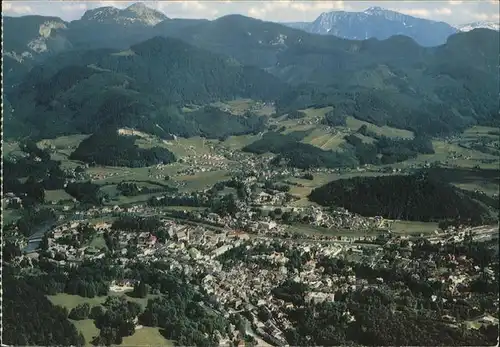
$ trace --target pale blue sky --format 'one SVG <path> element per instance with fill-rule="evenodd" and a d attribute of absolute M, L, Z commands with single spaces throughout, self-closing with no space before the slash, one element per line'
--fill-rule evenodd
<path fill-rule="evenodd" d="M 162 12 L 172 18 L 203 18 L 212 19 L 229 14 L 240 14 L 265 20 L 282 22 L 287 21 L 312 21 L 323 12 L 328 12 L 336 10 L 355 11 L 362 11 L 369 7 L 378 6 L 418 17 L 447 22 L 454 25 L 486 20 L 499 22 L 499 0 L 467 1 L 234 1 L 227 0 L 225 1 L 158 1 L 154 2 L 146 1 L 145 4 Z M 122 1 L 88 1 L 84 2 L 68 1 L 40 1 L 2 1 L 2 14 L 12 16 L 35 14 L 50 16 L 56 16 L 68 21 L 79 19 L 87 9 L 105 6 L 111 6 L 122 8 L 134 3 Z"/>

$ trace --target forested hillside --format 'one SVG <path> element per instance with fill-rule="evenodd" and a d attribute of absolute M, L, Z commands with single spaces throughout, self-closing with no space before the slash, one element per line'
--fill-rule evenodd
<path fill-rule="evenodd" d="M 314 189 L 309 196 L 310 200 L 325 206 L 341 206 L 351 211 L 367 216 L 381 216 L 392 219 L 419 221 L 437 221 L 450 219 L 478 225 L 493 221 L 494 219 L 489 209 L 482 203 L 463 193 L 450 185 L 422 173 L 413 175 L 403 176 L 358 177 L 333 181 L 321 187 Z"/>
<path fill-rule="evenodd" d="M 41 132 L 54 137 L 53 130 L 48 124 L 66 124 L 58 133 L 81 132 L 82 124 L 93 124 L 100 110 L 125 107 L 124 124 L 137 123 L 138 114 L 145 115 L 142 120 L 165 116 L 164 107 L 192 103 L 200 104 L 243 97 L 276 102 L 278 113 L 285 113 L 314 106 L 335 105 L 338 114 L 352 116 L 375 124 L 407 129 L 419 134 L 440 136 L 458 132 L 472 125 L 498 125 L 497 104 L 494 95 L 498 95 L 497 66 L 500 36 L 495 30 L 479 29 L 450 36 L 446 44 L 436 47 L 422 47 L 408 37 L 394 36 L 382 41 L 371 39 L 363 41 L 341 39 L 333 36 L 314 35 L 278 24 L 237 15 L 225 16 L 213 21 L 178 20 L 154 18 L 153 23 L 139 16 L 132 26 L 121 22 L 130 15 L 108 9 L 109 15 L 104 22 L 83 18 L 64 29 L 64 39 L 77 48 L 56 55 L 51 51 L 43 65 L 33 68 L 20 86 L 6 95 L 16 111 L 16 119 L 33 124 Z M 31 67 L 24 70 L 12 60 L 7 67 L 17 71 L 29 71 Z M 113 32 L 120 32 L 115 41 L 106 35 Z M 96 27 L 106 34 L 98 35 Z M 91 47 L 102 47 L 94 50 L 85 50 Z"/>
<path fill-rule="evenodd" d="M 135 137 L 119 135 L 116 131 L 112 130 L 106 131 L 99 131 L 82 141 L 75 151 L 70 155 L 70 159 L 77 160 L 96 165 L 135 167 L 153 166 L 159 164 L 168 164 L 176 161 L 175 155 L 166 149 L 159 147 L 155 147 L 148 149 L 142 149 L 134 144 Z"/>
<path fill-rule="evenodd" d="M 80 335 L 74 326 L 67 318 L 68 312 L 64 308 L 55 306 L 46 298 L 45 294 L 36 288 L 31 286 L 26 280 L 16 278 L 9 268 L 4 269 L 2 288 L 3 287 L 2 303 L 3 331 L 3 343 L 10 345 L 25 346 L 33 345 L 44 346 L 53 346 L 57 345 L 66 346 L 83 346 L 86 342 L 80 332 Z"/>
<path fill-rule="evenodd" d="M 201 134 L 215 136 L 209 127 L 223 120 L 228 123 L 227 134 L 251 132 L 260 128 L 262 121 L 250 117 L 232 120 L 220 113 L 214 123 L 203 120 L 207 110 L 198 112 L 185 117 L 175 107 L 188 103 L 204 104 L 214 101 L 245 97 L 272 101 L 286 86 L 271 75 L 256 68 L 242 66 L 226 58 L 188 45 L 178 40 L 157 37 L 134 46 L 123 52 L 105 49 L 81 52 L 77 51 L 63 53 L 55 57 L 51 61 L 32 70 L 21 85 L 8 97 L 17 112 L 16 121 L 21 120 L 30 125 L 24 128 L 10 126 L 18 131 L 25 131 L 20 134 L 7 134 L 8 138 L 24 135 L 35 130 L 41 136 L 49 137 L 74 133 L 92 133 L 104 127 L 131 127 L 158 134 L 158 129 L 167 129 L 165 136 L 172 134 L 191 136 Z"/>
<path fill-rule="evenodd" d="M 283 135 L 278 133 L 270 132 L 264 135 L 261 139 L 243 148 L 243 151 L 260 154 L 269 152 L 277 155 L 273 162 L 277 164 L 285 163 L 290 166 L 304 169 L 322 167 L 330 168 L 347 167 L 352 167 L 357 164 L 356 159 L 348 153 L 344 153 L 324 150 L 309 144 L 301 143 L 297 138 L 292 135 Z"/>

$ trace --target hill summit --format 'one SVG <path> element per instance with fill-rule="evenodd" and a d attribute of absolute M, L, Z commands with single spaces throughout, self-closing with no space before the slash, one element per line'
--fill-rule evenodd
<path fill-rule="evenodd" d="M 116 23 L 124 25 L 128 25 L 139 24 L 149 26 L 153 26 L 169 18 L 164 14 L 156 10 L 152 9 L 141 3 L 135 3 L 124 9 L 120 9 L 110 6 L 93 9 L 85 12 L 81 19 L 83 21 L 106 23 Z"/>

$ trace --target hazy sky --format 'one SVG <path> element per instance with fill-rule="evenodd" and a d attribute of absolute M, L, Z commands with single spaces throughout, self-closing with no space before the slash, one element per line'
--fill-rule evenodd
<path fill-rule="evenodd" d="M 170 18 L 203 18 L 212 19 L 229 14 L 240 14 L 270 21 L 312 21 L 323 12 L 337 11 L 341 10 L 350 11 L 362 11 L 369 7 L 378 6 L 418 17 L 447 22 L 451 24 L 462 24 L 482 20 L 499 21 L 499 0 L 466 1 L 326 1 L 249 1 L 225 0 L 227 1 L 144 1 L 146 5 L 165 13 Z M 34 14 L 49 16 L 56 16 L 68 21 L 78 19 L 82 16 L 85 10 L 103 6 L 126 7 L 135 2 L 117 1 L 88 1 L 84 2 L 68 1 L 39 1 L 2 1 L 2 15 L 16 16 Z"/>

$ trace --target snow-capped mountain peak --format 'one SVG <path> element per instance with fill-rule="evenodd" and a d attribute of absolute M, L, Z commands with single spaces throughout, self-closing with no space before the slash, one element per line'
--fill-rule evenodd
<path fill-rule="evenodd" d="M 474 29 L 483 28 L 493 30 L 500 31 L 500 25 L 498 22 L 486 21 L 481 21 L 479 22 L 475 22 L 461 25 L 457 26 L 457 29 L 463 32 L 465 32 L 470 31 Z"/>
<path fill-rule="evenodd" d="M 308 23 L 289 23 L 288 25 L 311 33 L 327 35 L 332 35 L 347 39 L 364 40 L 370 38 L 375 38 L 383 40 L 395 35 L 402 35 L 410 37 L 422 46 L 436 46 L 445 43 L 448 37 L 457 32 L 457 29 L 445 23 L 414 17 L 390 10 L 379 7 L 371 7 L 362 12 L 355 12 L 335 11 L 321 14 L 315 21 Z"/>
<path fill-rule="evenodd" d="M 387 11 L 389 11 L 381 7 L 375 6 L 376 7 L 371 7 L 365 10 L 364 13 L 371 14 L 379 14 Z"/>

